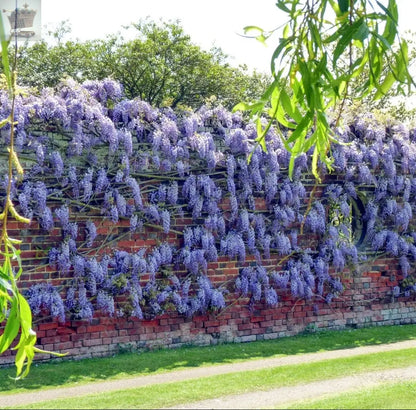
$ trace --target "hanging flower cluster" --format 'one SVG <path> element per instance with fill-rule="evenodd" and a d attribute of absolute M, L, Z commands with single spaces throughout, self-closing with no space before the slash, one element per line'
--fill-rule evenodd
<path fill-rule="evenodd" d="M 266 137 L 267 153 L 255 145 L 256 127 L 237 113 L 230 113 L 222 107 L 203 107 L 196 112 L 173 112 L 170 108 L 156 109 L 144 101 L 124 99 L 120 85 L 112 80 L 80 84 L 68 79 L 54 91 L 46 89 L 38 96 L 18 96 L 16 102 L 16 143 L 28 171 L 23 181 L 14 181 L 12 194 L 24 216 L 37 220 L 45 234 L 59 227 L 63 239 L 48 251 L 49 262 L 65 281 L 59 291 L 48 284 L 37 284 L 28 290 L 28 299 L 35 314 L 46 311 L 63 321 L 66 315 L 90 319 L 98 309 L 110 315 L 131 315 L 139 318 L 156 316 L 172 310 L 188 316 L 226 307 L 228 292 L 236 293 L 249 300 L 249 304 L 263 302 L 270 306 L 277 306 L 282 295 L 287 292 L 294 298 L 321 298 L 329 302 L 343 290 L 340 273 L 359 264 L 362 258 L 357 246 L 373 252 L 385 253 L 398 259 L 405 278 L 410 277 L 416 260 L 416 250 L 413 214 L 416 203 L 416 133 L 400 125 L 382 126 L 369 116 L 363 116 L 345 128 L 336 130 L 341 144 L 333 145 L 334 173 L 330 176 L 322 164 L 321 171 L 326 184 L 311 197 L 310 163 L 307 154 L 297 158 L 292 181 L 288 177 L 289 155 L 275 130 L 270 129 Z M 102 221 L 110 221 L 116 226 L 128 226 L 122 235 L 141 235 L 145 232 L 159 232 L 154 245 L 132 251 L 113 249 L 117 242 L 110 232 L 106 237 L 97 233 Z M 230 259 L 241 269 L 234 283 L 212 283 L 210 264 Z M 6 94 L 0 92 L 0 120 L 9 116 L 10 107 Z M 355 229 L 358 216 L 366 229 L 365 241 L 357 240 Z M 394 289 L 395 295 L 416 289 L 413 281 L 408 278 L 406 289 Z M 2 145 L 6 147 L 9 134 L 5 126 L 1 131 Z M 190 221 L 184 229 L 176 222 L 182 219 Z M 356 214 L 357 201 L 363 206 L 362 215 Z"/>

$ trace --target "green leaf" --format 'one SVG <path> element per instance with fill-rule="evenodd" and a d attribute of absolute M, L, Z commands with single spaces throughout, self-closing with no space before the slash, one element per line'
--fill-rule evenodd
<path fill-rule="evenodd" d="M 370 32 L 368 27 L 364 19 L 363 19 L 361 23 L 361 24 L 358 25 L 357 29 L 353 34 L 353 38 L 354 40 L 358 40 L 359 42 L 363 43 L 366 38 L 368 37 Z"/>
<path fill-rule="evenodd" d="M 398 15 L 399 17 L 398 10 L 396 0 L 389 0 L 389 2 L 387 8 L 383 5 L 380 1 L 376 0 L 376 2 L 381 9 L 394 21 L 397 23 L 398 21 Z"/>
<path fill-rule="evenodd" d="M 13 292 L 13 289 L 9 281 L 8 280 L 1 276 L 0 277 L 0 288 L 4 288 L 3 289 L 8 291 Z"/>
<path fill-rule="evenodd" d="M 312 158 L 312 172 L 318 182 L 322 181 L 321 180 L 318 169 L 318 164 L 319 152 L 317 147 L 315 147 Z"/>
<path fill-rule="evenodd" d="M 296 128 L 288 139 L 287 141 L 289 144 L 296 141 L 297 139 L 305 136 L 312 122 L 311 120 L 312 118 L 312 114 L 308 113 L 297 126 Z"/>
<path fill-rule="evenodd" d="M 19 293 L 18 296 L 19 300 L 20 316 L 20 320 L 22 332 L 23 333 L 29 332 L 32 328 L 32 315 L 30 307 L 27 301 L 24 297 L 24 296 Z"/>
<path fill-rule="evenodd" d="M 378 40 L 379 40 L 379 43 L 383 50 L 384 51 L 386 51 L 390 49 L 391 48 L 391 44 L 387 41 L 388 40 L 376 32 L 372 32 L 371 34 Z"/>
<path fill-rule="evenodd" d="M 291 49 L 294 40 L 294 36 L 291 36 L 287 38 L 281 38 L 279 44 L 274 51 L 272 55 L 271 62 L 271 71 L 273 75 L 275 72 L 275 62 L 283 51 L 287 48 Z"/>
<path fill-rule="evenodd" d="M 285 5 L 286 1 L 282 0 L 278 0 L 276 3 L 276 6 L 280 9 L 286 13 L 291 13 L 291 10 Z"/>
<path fill-rule="evenodd" d="M 311 136 L 311 137 L 306 140 L 305 141 L 302 149 L 304 153 L 308 152 L 311 147 L 316 143 L 316 139 L 317 137 L 315 133 Z"/>
<path fill-rule="evenodd" d="M 333 34 L 329 36 L 324 39 L 323 38 L 323 43 L 326 44 L 328 44 L 335 41 L 337 39 L 342 35 L 342 31 L 340 30 L 338 30 L 333 33 Z"/>
<path fill-rule="evenodd" d="M 243 29 L 246 34 L 252 31 L 256 31 L 260 33 L 264 32 L 265 31 L 261 28 L 257 26 L 245 26 Z"/>
<path fill-rule="evenodd" d="M 386 95 L 396 81 L 405 82 L 409 76 L 407 66 L 408 68 L 408 47 L 406 41 L 402 40 L 399 51 L 395 54 L 396 64 L 387 75 L 381 85 L 376 85 L 378 91 L 375 93 L 374 100 L 379 99 Z"/>
<path fill-rule="evenodd" d="M 262 43 L 265 44 L 265 42 L 270 35 L 269 32 L 267 35 L 266 33 L 263 29 L 257 26 L 247 26 L 243 28 L 245 34 L 248 34 L 254 31 L 255 32 L 256 32 L 255 38 Z"/>
<path fill-rule="evenodd" d="M 2 307 L 0 304 L 0 311 L 6 311 L 7 309 L 7 304 L 8 302 L 12 302 L 12 297 L 6 292 L 1 289 L 0 290 L 0 300 L 2 303 Z M 1 319 L 0 322 L 0 324 L 3 320 Z M 1 316 L 0 317 L 1 318 Z"/>
<path fill-rule="evenodd" d="M 349 8 L 349 4 L 350 0 L 338 0 L 338 4 L 340 12 L 343 13 L 348 12 Z"/>
<path fill-rule="evenodd" d="M 286 24 L 283 30 L 283 39 L 286 39 L 288 36 L 290 28 L 289 24 Z"/>
<path fill-rule="evenodd" d="M 33 361 L 35 351 L 34 348 L 37 339 L 36 334 L 31 328 L 30 331 L 26 336 L 22 334 L 21 338 L 19 342 L 19 347 L 15 347 L 18 351 L 17 352 L 15 360 L 16 372 L 16 379 L 20 379 L 26 377 L 30 370 L 31 365 Z M 26 369 L 23 371 L 24 367 Z"/>
<path fill-rule="evenodd" d="M 273 93 L 275 93 L 275 90 L 278 90 L 279 86 L 279 79 L 275 79 L 268 87 L 261 97 L 261 101 L 265 103 L 272 97 Z"/>
<path fill-rule="evenodd" d="M 8 117 L 0 121 L 0 128 L 4 127 L 7 124 L 11 122 L 11 121 L 10 117 Z"/>
<path fill-rule="evenodd" d="M 387 8 L 381 3 L 377 0 L 376 2 L 380 8 L 384 11 L 386 18 L 386 22 L 384 31 L 381 37 L 383 37 L 390 47 L 393 44 L 398 33 L 398 12 L 397 5 L 395 0 L 389 0 Z"/>
<path fill-rule="evenodd" d="M 265 135 L 261 135 L 261 136 L 256 138 L 255 140 L 262 148 L 263 152 L 267 153 L 267 149 Z"/>
<path fill-rule="evenodd" d="M 353 39 L 363 42 L 365 38 L 367 38 L 369 34 L 369 30 L 364 18 L 360 18 L 351 25 L 345 23 L 339 30 L 341 36 L 334 51 L 333 60 L 333 65 L 335 68 L 338 59 L 345 50 L 351 43 Z"/>
<path fill-rule="evenodd" d="M 409 62 L 408 49 L 408 45 L 406 41 L 402 40 L 400 45 L 400 49 L 397 55 L 397 68 L 398 80 L 404 82 L 406 78 L 406 74 L 408 73 L 408 69 L 407 69 Z"/>
<path fill-rule="evenodd" d="M 262 111 L 264 107 L 264 103 L 262 102 L 256 102 L 258 103 L 251 104 L 243 103 L 239 103 L 233 107 L 232 111 L 234 112 L 239 111 L 250 111 L 255 114 Z"/>
<path fill-rule="evenodd" d="M 315 107 L 314 90 L 314 81 L 312 81 L 310 68 L 306 62 L 302 61 L 298 61 L 299 71 L 301 75 L 301 86 L 299 89 L 299 91 L 303 90 L 305 98 L 306 98 L 309 110 L 314 111 Z M 302 96 L 296 95 L 297 100 L 300 101 Z"/>
<path fill-rule="evenodd" d="M 294 168 L 295 161 L 299 154 L 303 152 L 302 149 L 305 137 L 305 133 L 298 138 L 297 139 L 292 149 L 291 150 L 291 154 L 288 172 L 289 170 L 289 178 L 292 179 Z"/>
<path fill-rule="evenodd" d="M 272 113 L 271 113 L 273 116 L 280 124 L 289 129 L 294 129 L 296 128 L 296 124 L 290 122 L 285 118 L 286 113 L 283 109 L 281 105 L 279 105 L 278 109 Z"/>
<path fill-rule="evenodd" d="M 250 109 L 250 104 L 242 102 L 241 102 L 237 104 L 232 108 L 233 113 L 234 112 L 239 111 L 246 111 Z"/>
<path fill-rule="evenodd" d="M 0 354 L 7 350 L 17 335 L 20 327 L 20 319 L 18 309 L 18 305 L 19 303 L 17 298 L 14 298 L 12 304 L 12 305 L 3 334 L 0 338 Z"/>
<path fill-rule="evenodd" d="M 289 96 L 284 88 L 280 91 L 280 104 L 281 102 L 283 108 L 288 115 L 297 123 L 298 123 L 302 120 L 302 116 L 299 110 L 296 106 L 296 101 L 291 100 Z"/>
<path fill-rule="evenodd" d="M 311 36 L 312 41 L 310 42 L 311 48 L 311 49 L 315 49 L 323 47 L 322 46 L 322 36 L 317 26 L 313 21 L 311 18 L 308 22 L 308 25 Z M 311 50 L 311 55 L 313 54 L 313 50 Z"/>

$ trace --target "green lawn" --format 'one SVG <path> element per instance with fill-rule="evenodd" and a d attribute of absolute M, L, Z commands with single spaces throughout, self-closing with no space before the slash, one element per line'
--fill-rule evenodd
<path fill-rule="evenodd" d="M 125 353 L 113 357 L 71 361 L 43 363 L 33 366 L 28 378 L 17 382 L 8 377 L 14 374 L 14 368 L 2 369 L 2 376 L 0 380 L 0 404 L 2 394 L 7 394 L 51 388 L 66 387 L 105 380 L 126 378 L 159 373 L 166 373 L 179 369 L 183 369 L 283 356 L 395 342 L 416 338 L 416 325 L 377 327 L 340 331 L 326 331 L 267 341 L 254 342 L 243 344 L 228 344 L 206 347 L 188 347 L 172 350 L 165 349 L 140 353 Z M 231 394 L 262 390 L 339 377 L 355 373 L 416 365 L 416 349 L 404 349 L 402 350 L 337 359 L 208 377 L 195 380 L 162 384 L 89 396 L 39 403 L 23 408 L 158 408 Z M 356 404 L 351 404 L 351 408 L 357 408 Z M 306 409 L 312 405 L 308 401 Z M 323 407 L 319 401 L 317 408 Z"/>
<path fill-rule="evenodd" d="M 91 382 L 167 372 L 175 370 L 230 363 L 235 363 L 240 361 L 324 351 L 402 341 L 416 338 L 416 325 L 373 327 L 360 329 L 337 331 L 325 331 L 268 341 L 253 342 L 242 344 L 227 344 L 205 347 L 186 347 L 173 350 L 165 349 L 140 353 L 124 353 L 114 357 L 90 359 L 75 361 L 71 360 L 38 364 L 33 366 L 30 374 L 26 379 L 16 382 L 12 378 L 15 372 L 13 367 L 1 369 L 2 376 L 0 380 L 0 394 L 6 394 L 72 385 Z"/>
<path fill-rule="evenodd" d="M 284 366 L 259 370 L 226 374 L 179 382 L 171 382 L 139 388 L 131 389 L 61 400 L 55 400 L 22 407 L 29 408 L 47 409 L 60 408 L 70 409 L 83 408 L 99 408 L 103 409 L 122 408 L 158 408 L 178 405 L 184 403 L 213 398 L 225 395 L 272 389 L 278 387 L 294 385 L 372 371 L 416 365 L 416 349 L 403 349 L 403 350 L 363 355 L 347 358 L 334 359 L 311 363 Z"/>

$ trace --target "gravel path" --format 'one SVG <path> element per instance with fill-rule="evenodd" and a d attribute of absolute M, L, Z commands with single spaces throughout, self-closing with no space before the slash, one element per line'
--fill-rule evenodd
<path fill-rule="evenodd" d="M 97 394 L 117 390 L 122 390 L 163 383 L 175 382 L 229 373 L 255 370 L 293 364 L 309 363 L 324 360 L 381 352 L 411 348 L 416 348 L 416 340 L 410 340 L 396 343 L 359 347 L 355 348 L 304 354 L 274 358 L 254 360 L 245 362 L 179 370 L 167 373 L 143 376 L 118 380 L 111 380 L 64 388 L 46 390 L 8 395 L 0 394 L 0 408 L 8 407 L 23 406 L 31 403 L 91 394 Z M 411 367 L 407 369 L 396 369 L 374 373 L 369 373 L 327 381 L 313 383 L 309 384 L 277 389 L 267 392 L 256 392 L 190 404 L 190 408 L 256 408 L 276 405 L 288 399 L 292 400 L 313 397 L 302 395 L 313 394 L 321 389 L 324 395 L 327 390 L 340 392 L 370 383 L 375 380 L 377 384 L 382 380 L 389 380 L 394 377 L 403 379 L 416 378 L 416 368 Z"/>

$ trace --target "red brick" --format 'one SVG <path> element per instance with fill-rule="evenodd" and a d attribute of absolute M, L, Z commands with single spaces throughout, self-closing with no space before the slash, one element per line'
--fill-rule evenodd
<path fill-rule="evenodd" d="M 159 324 L 159 320 L 157 319 L 153 319 L 155 320 L 151 320 L 143 321 L 142 324 L 143 326 L 148 327 L 146 326 L 153 327 L 158 326 Z"/>
<path fill-rule="evenodd" d="M 56 322 L 52 322 L 50 323 L 42 323 L 37 325 L 38 329 L 40 330 L 44 330 L 57 329 L 58 325 Z"/>
<path fill-rule="evenodd" d="M 221 323 L 217 320 L 210 320 L 212 321 L 208 321 L 204 322 L 204 326 L 206 327 L 215 326 L 219 326 L 220 324 Z"/>
<path fill-rule="evenodd" d="M 81 333 L 82 334 L 86 333 L 86 331 L 87 327 L 83 325 L 81 325 L 77 327 L 76 328 L 77 333 Z"/>
<path fill-rule="evenodd" d="M 211 333 L 215 333 L 219 331 L 219 327 L 206 327 L 208 328 L 204 328 L 206 329 L 206 333 L 211 334 Z"/>
<path fill-rule="evenodd" d="M 274 325 L 275 323 L 275 321 L 271 320 L 267 321 L 264 321 L 260 323 L 260 326 L 264 328 L 265 327 L 270 327 Z"/>
<path fill-rule="evenodd" d="M 262 316 L 256 316 L 258 317 L 254 317 L 250 318 L 250 322 L 254 323 L 264 321 L 264 317 Z"/>
<path fill-rule="evenodd" d="M 88 339 L 83 341 L 83 346 L 89 347 L 90 346 L 97 346 L 101 344 L 102 344 L 102 339 Z"/>
<path fill-rule="evenodd" d="M 128 330 L 127 334 L 131 336 L 132 335 L 137 335 L 143 333 L 139 328 L 131 328 L 133 329 L 128 329 Z"/>
<path fill-rule="evenodd" d="M 54 350 L 54 344 L 52 343 L 45 343 L 47 344 L 43 344 L 42 347 L 43 350 L 52 351 Z"/>
<path fill-rule="evenodd" d="M 131 341 L 129 337 L 127 336 L 117 336 L 119 337 L 112 338 L 112 343 L 127 343 Z"/>
<path fill-rule="evenodd" d="M 101 332 L 107 330 L 106 326 L 102 325 L 94 325 L 92 326 L 87 326 L 86 331 L 87 332 L 92 332 L 90 333 L 97 332 Z"/>
<path fill-rule="evenodd" d="M 110 338 L 118 335 L 118 332 L 115 330 L 107 330 L 100 332 L 99 337 L 102 338 Z"/>
<path fill-rule="evenodd" d="M 70 336 L 70 340 L 75 342 L 76 341 L 81 341 L 85 339 L 86 339 L 87 335 L 83 333 L 76 333 L 78 334 L 73 334 Z"/>
<path fill-rule="evenodd" d="M 53 350 L 55 351 L 64 352 L 68 350 L 69 349 L 73 348 L 73 343 L 68 341 L 66 342 L 55 343 L 54 346 Z"/>
<path fill-rule="evenodd" d="M 239 324 L 238 326 L 238 330 L 248 330 L 253 328 L 253 325 L 249 323 L 245 323 L 247 324 Z"/>

